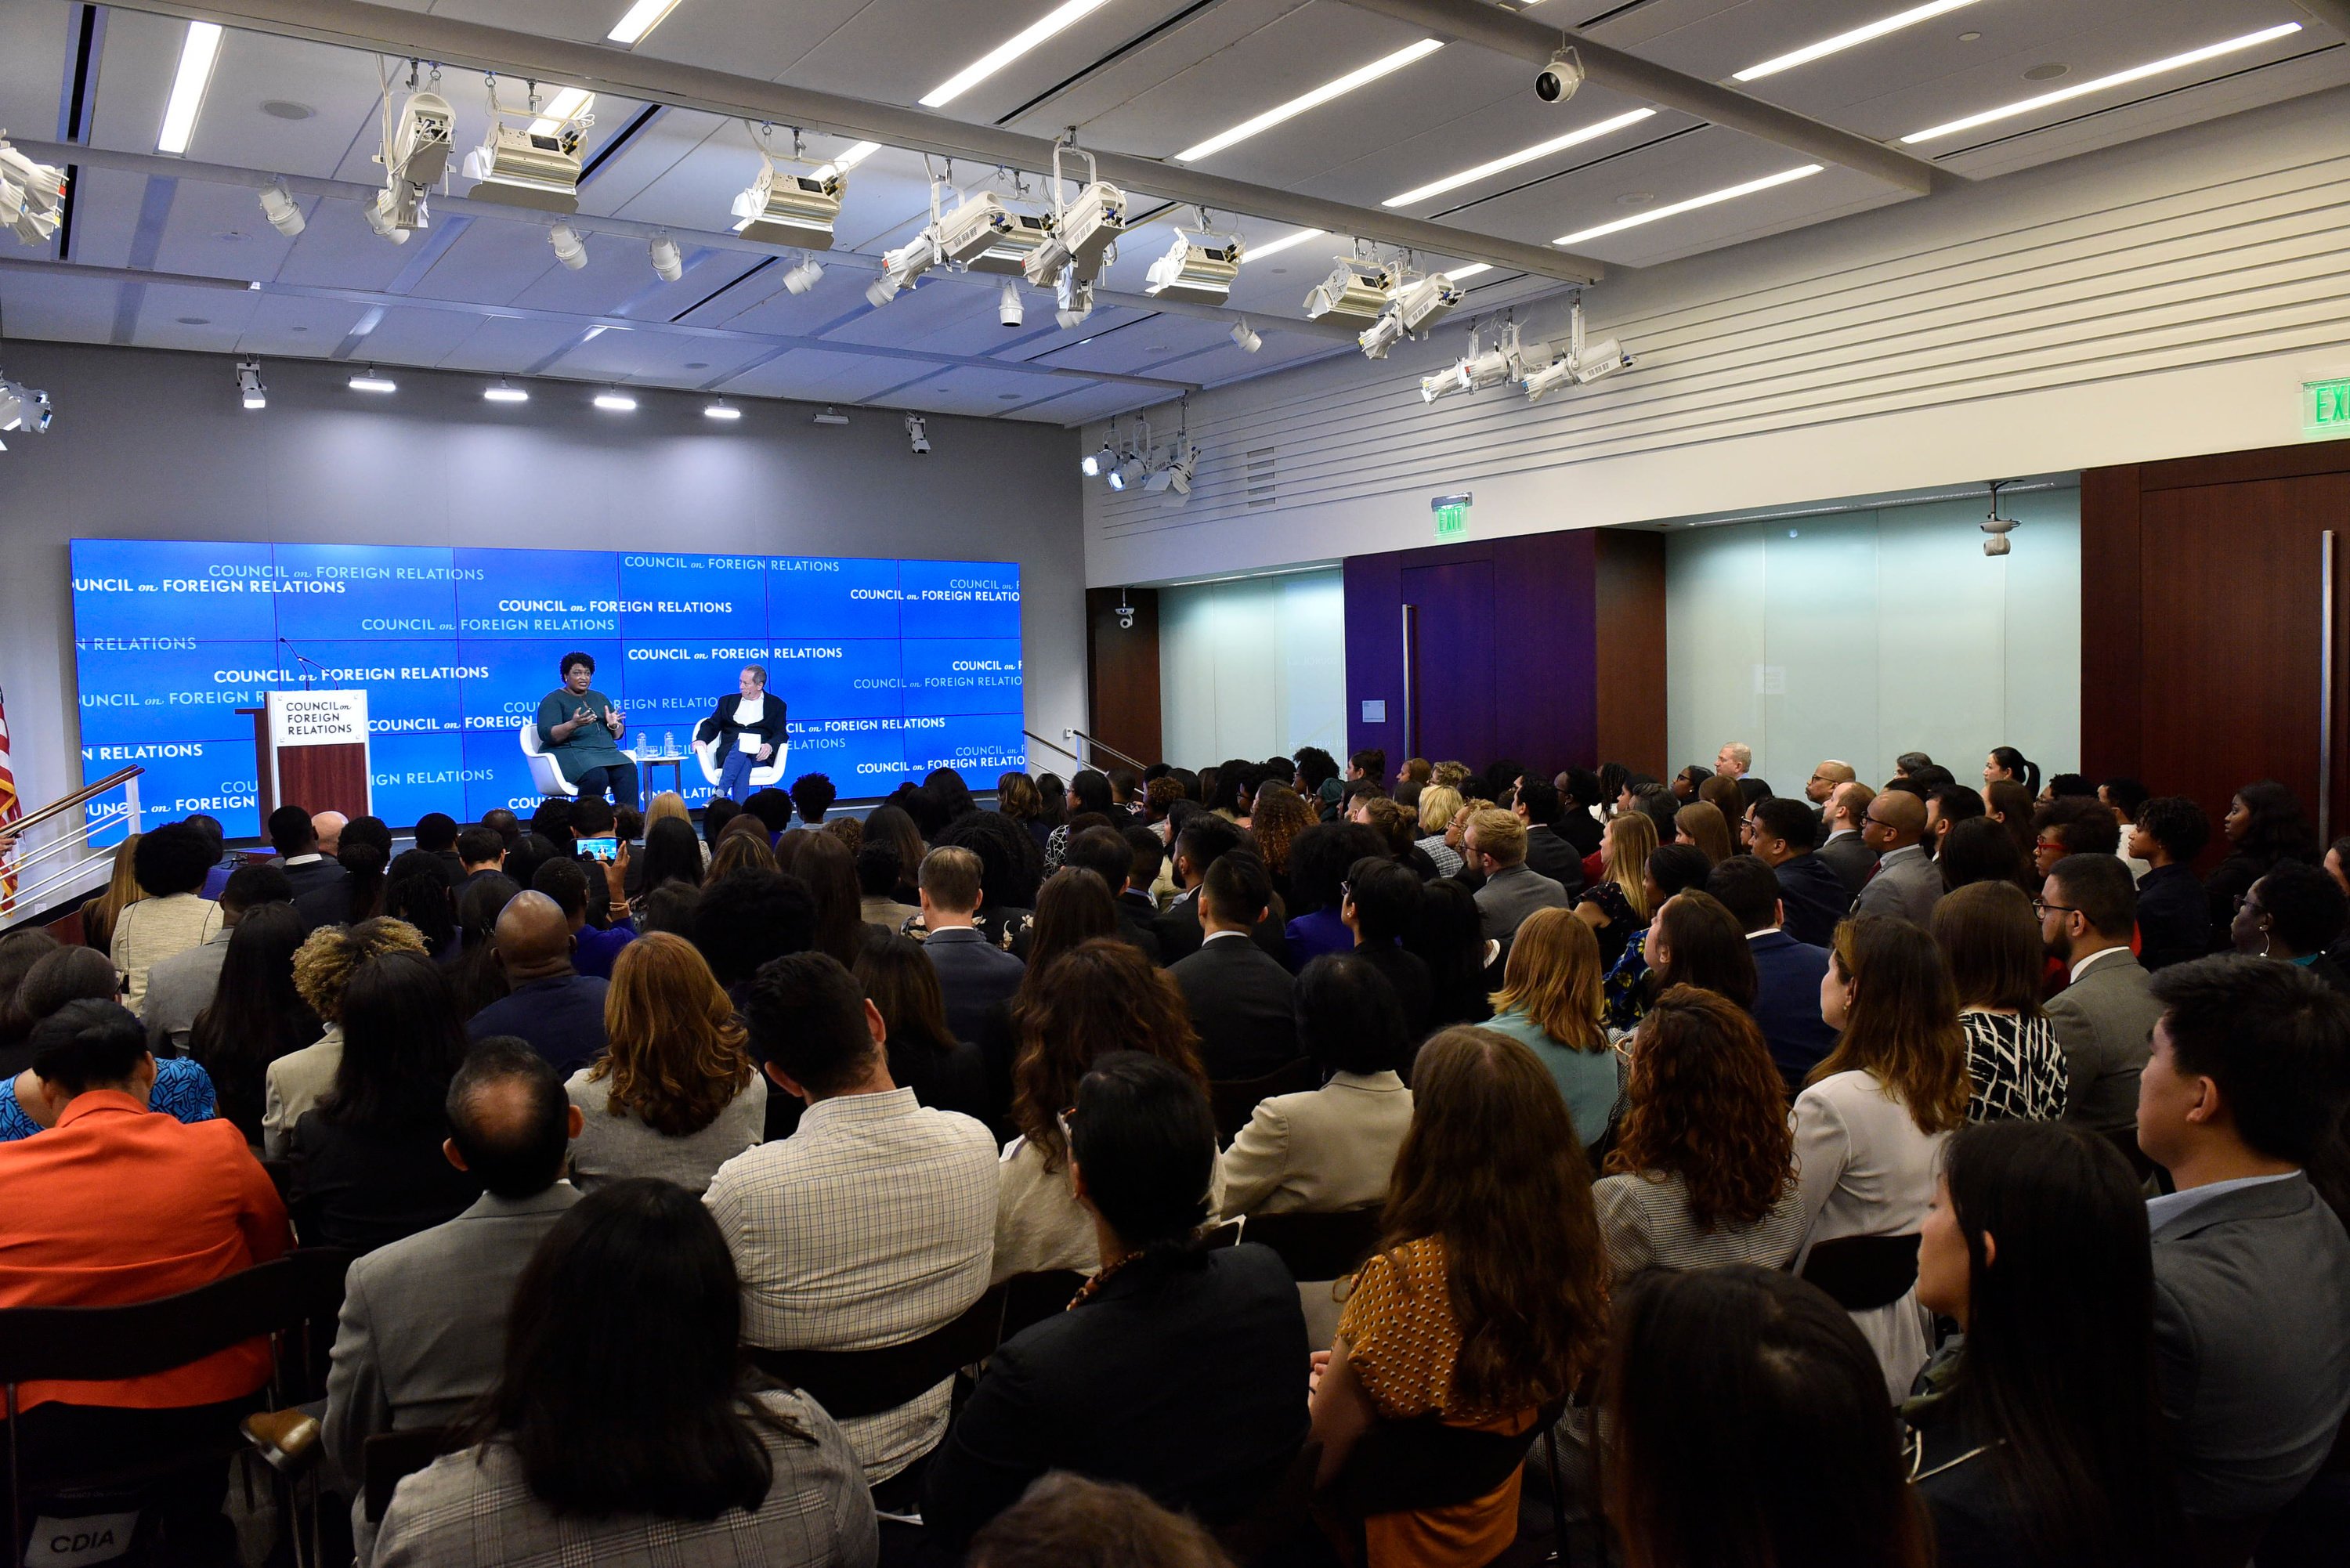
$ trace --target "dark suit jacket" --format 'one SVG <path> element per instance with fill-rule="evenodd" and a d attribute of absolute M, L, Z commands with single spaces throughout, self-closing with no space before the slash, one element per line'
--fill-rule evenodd
<path fill-rule="evenodd" d="M 437 1127 L 411 1134 L 390 1134 L 331 1124 L 317 1108 L 304 1113 L 295 1127 L 291 1214 L 304 1244 L 349 1248 L 363 1252 L 452 1220 L 482 1197 L 482 1180 L 452 1166 L 442 1150 L 444 1132 Z"/>
<path fill-rule="evenodd" d="M 1748 941 L 1757 972 L 1758 989 L 1752 1012 L 1793 1096 L 1801 1090 L 1805 1074 L 1833 1050 L 1837 1035 L 1822 1019 L 1819 1002 L 1820 986 L 1830 958 L 1825 948 L 1801 943 L 1783 930 L 1752 936 Z"/>
<path fill-rule="evenodd" d="M 468 1034 L 474 1042 L 504 1034 L 522 1038 L 566 1076 L 602 1054 L 607 1045 L 603 1016 L 608 981 L 575 973 L 525 982 L 505 997 L 486 1006 L 468 1023 Z"/>
<path fill-rule="evenodd" d="M 990 942 L 972 928 L 951 928 L 927 933 L 923 945 L 941 983 L 949 1031 L 960 1041 L 978 1041 L 986 1038 L 989 1015 L 998 1003 L 1008 1002 L 1020 987 L 1025 969 L 1019 958 Z"/>
<path fill-rule="evenodd" d="M 1196 908 L 1197 888 L 1182 894 L 1166 912 L 1159 916 L 1154 927 L 1160 946 L 1159 961 L 1170 966 L 1200 950 L 1204 936 Z M 1289 949 L 1284 930 L 1286 920 L 1278 900 L 1264 919 L 1252 929 L 1251 938 L 1267 955 L 1286 965 Z"/>
<path fill-rule="evenodd" d="M 1873 872 L 1877 857 L 1857 833 L 1825 841 L 1815 852 L 1844 883 L 1849 898 L 1856 898 Z"/>
<path fill-rule="evenodd" d="M 1168 972 L 1182 992 L 1200 1039 L 1199 1054 L 1210 1080 L 1243 1080 L 1263 1076 L 1298 1056 L 1292 1002 L 1293 978 L 1285 968 L 1248 940 L 1228 937 L 1207 942 L 1198 951 L 1170 966 Z"/>
<path fill-rule="evenodd" d="M 2137 920 L 2141 964 L 2150 971 L 2209 954 L 2211 948 L 2211 916 L 2205 891 L 2189 867 L 2173 865 L 2152 867 L 2137 884 Z"/>
<path fill-rule="evenodd" d="M 1531 825 L 1528 828 L 1525 864 L 1535 872 L 1558 882 L 1570 898 L 1583 887 L 1582 863 L 1585 853 L 1547 826 Z"/>
<path fill-rule="evenodd" d="M 742 700 L 739 691 L 720 699 L 714 714 L 696 726 L 696 741 L 715 740 L 714 759 L 722 764 L 739 745 L 754 756 L 761 746 L 780 744 L 785 733 L 786 703 L 772 691 L 765 691 L 763 716 L 758 723 L 747 726 L 737 722 L 736 713 Z"/>
<path fill-rule="evenodd" d="M 2350 1237 L 2303 1173 L 2222 1194 L 2156 1223 L 2152 1237 L 2156 1373 L 2162 1410 L 2171 1428 L 2179 1506 L 2190 1517 L 2233 1521 L 2270 1513 L 2295 1497 L 2324 1461 L 2350 1404 Z"/>
<path fill-rule="evenodd" d="M 1159 913 L 1155 904 L 1147 892 L 1128 891 L 1118 895 L 1116 905 L 1121 938 L 1140 950 L 1155 964 L 1162 961 L 1162 952 L 1155 927 Z"/>
<path fill-rule="evenodd" d="M 1408 1041 L 1416 1044 L 1430 1033 L 1433 1010 L 1433 981 L 1430 965 L 1418 955 L 1391 943 L 1368 942 L 1357 947 L 1354 953 L 1385 974 L 1394 987 L 1404 1010 Z"/>
<path fill-rule="evenodd" d="M 1783 927 L 1795 941 L 1825 949 L 1832 943 L 1835 927 L 1849 910 L 1854 896 L 1837 871 L 1816 853 L 1800 855 L 1774 867 L 1783 908 Z"/>
<path fill-rule="evenodd" d="M 1581 806 L 1571 806 L 1550 829 L 1573 846 L 1580 857 L 1586 857 L 1598 852 L 1602 846 L 1604 832 L 1603 826 Z"/>
<path fill-rule="evenodd" d="M 348 876 L 338 861 L 329 857 L 300 865 L 291 865 L 281 859 L 277 863 L 291 885 L 294 898 L 297 902 L 305 895 L 323 887 L 339 885 Z"/>
<path fill-rule="evenodd" d="M 1133 1263 L 1110 1277 L 1094 1298 L 1022 1332 L 994 1351 L 971 1400 L 931 1459 L 922 1511 L 928 1531 L 958 1549 L 1040 1476 L 1055 1469 L 1136 1486 L 1163 1505 L 1216 1526 L 1243 1515 L 1280 1481 L 1308 1430 L 1307 1409 L 1296 1388 L 1310 1349 L 1296 1286 L 1276 1255 L 1262 1246 L 1242 1245 L 1208 1253 L 1199 1270 Z"/>

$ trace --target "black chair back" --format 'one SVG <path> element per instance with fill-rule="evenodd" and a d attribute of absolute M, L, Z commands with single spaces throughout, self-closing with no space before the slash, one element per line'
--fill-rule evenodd
<path fill-rule="evenodd" d="M 1380 1231 L 1381 1207 L 1370 1206 L 1336 1212 L 1263 1214 L 1248 1218 L 1243 1240 L 1268 1247 L 1282 1258 L 1295 1280 L 1305 1282 L 1349 1278 L 1376 1247 Z"/>
<path fill-rule="evenodd" d="M 1800 1272 L 1802 1278 L 1818 1287 L 1851 1313 L 1887 1306 L 1901 1299 L 1917 1281 L 1919 1236 L 1913 1234 L 1899 1236 L 1847 1237 L 1815 1243 Z"/>
<path fill-rule="evenodd" d="M 1300 1538 L 1312 1532 L 1311 1508 L 1322 1451 L 1320 1442 L 1308 1438 L 1275 1485 L 1248 1512 L 1212 1532 L 1222 1548 L 1239 1568 L 1271 1568 L 1300 1561 L 1295 1549 Z"/>
<path fill-rule="evenodd" d="M 1000 1338 L 1006 1342 L 1020 1333 L 1063 1312 L 1086 1283 L 1088 1276 L 1077 1271 L 1047 1271 L 1014 1275 L 1003 1282 L 1004 1303 Z"/>
<path fill-rule="evenodd" d="M 343 1276 L 353 1255 L 348 1249 L 304 1249 L 197 1288 L 149 1302 L 113 1306 L 28 1306 L 0 1309 L 0 1383 L 13 1386 L 30 1380 L 106 1381 L 147 1376 L 176 1368 L 251 1339 L 293 1330 L 315 1314 L 338 1311 L 341 1302 Z"/>
<path fill-rule="evenodd" d="M 870 1350 L 834 1351 L 750 1349 L 749 1359 L 764 1372 L 809 1394 L 837 1420 L 871 1415 L 899 1407 L 966 1366 L 983 1360 L 1001 1340 L 1006 1290 L 1000 1285 L 991 1288 L 953 1321 L 919 1338 Z"/>
<path fill-rule="evenodd" d="M 1318 1075 L 1311 1060 L 1301 1057 L 1263 1076 L 1252 1079 L 1214 1082 L 1209 1085 L 1211 1106 L 1221 1142 L 1228 1146 L 1250 1119 L 1260 1100 L 1275 1096 L 1308 1090 L 1318 1087 Z"/>
<path fill-rule="evenodd" d="M 1565 1398 L 1545 1406 L 1525 1430 L 1510 1435 L 1449 1425 L 1433 1416 L 1409 1420 L 1378 1422 L 1359 1438 L 1343 1470 L 1325 1490 L 1328 1499 L 1353 1518 L 1456 1506 L 1483 1497 L 1505 1482 L 1521 1466 L 1535 1440 L 1564 1414 Z"/>
<path fill-rule="evenodd" d="M 400 1480 L 425 1468 L 442 1452 L 448 1437 L 447 1428 L 436 1427 L 384 1432 L 368 1437 L 362 1445 L 363 1507 L 366 1519 L 371 1523 L 380 1522 Z"/>

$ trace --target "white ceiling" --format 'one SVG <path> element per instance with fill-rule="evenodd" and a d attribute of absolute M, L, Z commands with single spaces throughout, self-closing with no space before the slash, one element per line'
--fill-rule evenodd
<path fill-rule="evenodd" d="M 580 206 L 591 260 L 577 273 L 556 265 L 543 215 L 483 202 L 439 201 L 432 228 L 396 248 L 368 231 L 359 203 L 375 182 L 382 71 L 403 91 L 407 63 L 244 30 L 228 34 L 184 163 L 155 161 L 155 136 L 187 24 L 145 12 L 21 0 L 0 9 L 0 122 L 16 140 L 90 148 L 78 164 L 68 236 L 44 248 L 0 241 L 0 328 L 6 336 L 553 377 L 1074 423 L 1351 348 L 1303 324 L 1302 296 L 1347 242 L 1320 241 L 1246 265 L 1230 300 L 1263 335 L 1262 353 L 1243 354 L 1222 320 L 1105 303 L 1076 331 L 1055 327 L 1049 296 L 1025 289 L 1025 326 L 999 324 L 996 277 L 934 275 L 878 310 L 862 295 L 882 251 L 910 237 L 929 214 L 923 160 L 886 149 L 853 172 L 827 276 L 805 296 L 783 289 L 789 260 L 733 240 L 727 206 L 760 166 L 746 126 L 693 110 L 599 99 Z M 1745 86 L 1742 91 L 1879 140 L 2287 21 L 2303 28 L 2274 42 L 1909 150 L 1977 180 L 2350 80 L 2350 48 L 2292 0 L 1979 0 L 1946 16 Z M 941 111 L 951 118 L 1158 160 L 1423 36 L 1411 26 L 1337 0 L 1112 0 Z M 1537 102 L 1523 62 L 1455 43 L 1392 75 L 1199 162 L 1203 172 L 1360 207 L 1643 104 L 1595 83 L 1564 107 Z M 1040 0 L 682 0 L 639 54 L 903 107 L 1054 6 Z M 1409 215 L 1533 245 L 1814 160 L 1667 108 L 1638 125 L 1411 206 Z M 1541 0 L 1535 16 L 1707 81 L 1908 7 L 1908 0 Z M 1576 244 L 1614 269 L 1645 266 L 1911 197 L 1873 178 L 1836 167 L 1791 184 Z M 396 6 L 551 38 L 598 44 L 628 0 L 392 0 Z M 289 241 L 263 221 L 253 187 L 268 174 L 343 184 L 304 191 L 307 229 Z M 1104 287 L 1135 296 L 1172 232 L 1157 221 L 1128 235 Z M 1556 282 L 1494 269 L 1471 281 L 1469 311 L 1494 309 L 1557 290 Z M 444 74 L 461 151 L 484 135 L 486 88 L 476 72 Z M 688 264 L 679 283 L 660 283 L 645 260 L 647 224 L 672 230 Z M 1260 245 L 1296 229 L 1275 213 L 1219 215 Z M 958 163 L 966 186 L 992 171 Z"/>

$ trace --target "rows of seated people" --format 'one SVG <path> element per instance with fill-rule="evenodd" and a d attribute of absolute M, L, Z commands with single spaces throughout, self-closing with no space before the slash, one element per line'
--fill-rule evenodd
<path fill-rule="evenodd" d="M 128 840 L 70 943 L 36 930 L 0 939 L 0 1306 L 155 1300 L 307 1246 L 351 1251 L 324 1397 L 307 1411 L 360 1562 L 409 1565 L 502 1561 L 1219 1563 L 1303 1466 L 1315 1527 L 1259 1561 L 1482 1565 L 1519 1537 L 1523 1473 L 1444 1501 L 1383 1508 L 1350 1475 L 1390 1432 L 1433 1428 L 1561 1449 L 1590 1464 L 1578 1502 L 1641 1564 L 2289 1564 L 2333 1560 L 2350 1469 L 2334 1449 L 2350 1401 L 2350 982 L 2342 965 L 2346 841 L 2321 853 L 2290 791 L 2250 784 L 2230 804 L 2226 857 L 2199 882 L 2210 826 L 2194 803 L 1989 753 L 1979 787 L 1912 753 L 1880 789 L 1834 760 L 1776 795 L 1735 742 L 1664 783 L 1627 770 L 1408 763 L 1391 783 L 1379 753 L 997 780 L 991 806 L 946 770 L 852 817 L 821 774 L 692 814 L 671 794 L 638 817 L 590 801 L 419 824 L 407 851 L 377 819 L 276 811 L 268 855 L 227 856 L 210 818 L 166 824 Z M 282 1444 L 304 1413 L 260 1411 L 270 1358 L 248 1344 L 159 1375 L 18 1389 L 26 1501 L 104 1457 L 203 1451 L 151 1501 L 171 1561 L 233 1560 L 221 1429 Z M 996 1291 L 1058 1292 L 966 1379 L 836 1418 L 772 1356 L 901 1346 L 952 1324 Z M 1301 1277 L 1246 1222 L 1353 1213 L 1364 1225 L 1345 1279 Z M 360 1502 L 369 1439 L 406 1429 L 441 1435 L 377 1519 Z"/>

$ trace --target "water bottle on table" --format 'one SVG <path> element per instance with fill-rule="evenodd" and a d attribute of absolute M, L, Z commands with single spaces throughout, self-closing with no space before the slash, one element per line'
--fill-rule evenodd
<path fill-rule="evenodd" d="M 674 730 L 664 732 L 661 754 L 665 759 L 678 755 Z"/>

